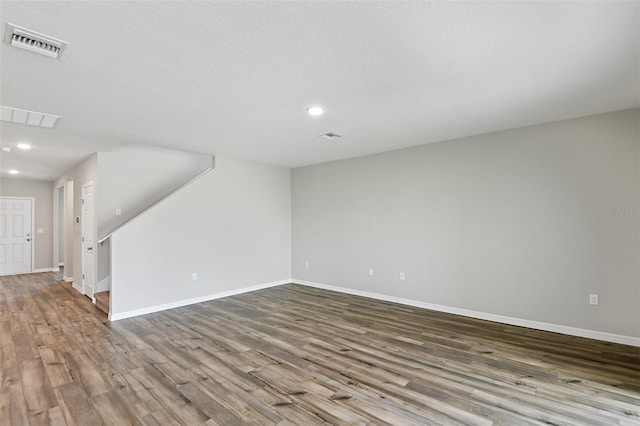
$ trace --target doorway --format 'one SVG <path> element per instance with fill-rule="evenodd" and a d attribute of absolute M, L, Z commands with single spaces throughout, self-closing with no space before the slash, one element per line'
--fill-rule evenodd
<path fill-rule="evenodd" d="M 33 227 L 35 199 L 28 197 L 0 197 L 0 275 L 9 275 L 27 273 L 31 273 L 33 270 L 34 246 L 33 237 Z"/>
<path fill-rule="evenodd" d="M 64 267 L 64 258 L 65 252 L 64 248 L 65 228 L 65 198 L 64 185 L 62 185 L 54 188 L 53 199 L 53 263 L 52 263 L 54 271 L 59 271 L 59 267 Z"/>

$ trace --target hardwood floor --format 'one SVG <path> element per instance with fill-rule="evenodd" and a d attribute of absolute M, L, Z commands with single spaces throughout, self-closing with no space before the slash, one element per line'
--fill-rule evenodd
<path fill-rule="evenodd" d="M 317 424 L 472 425 L 640 425 L 640 349 L 632 347 L 497 324 L 295 285 L 288 285 L 111 323 L 102 312 L 53 273 L 0 277 L 0 425 L 188 424 L 225 425 L 246 424 L 313 425 Z"/>

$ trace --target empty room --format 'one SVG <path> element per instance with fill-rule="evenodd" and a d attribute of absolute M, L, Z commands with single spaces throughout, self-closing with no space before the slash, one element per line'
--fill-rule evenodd
<path fill-rule="evenodd" d="M 0 1 L 0 426 L 27 425 L 640 425 L 640 2 L 634 1 L 42 1 Z"/>

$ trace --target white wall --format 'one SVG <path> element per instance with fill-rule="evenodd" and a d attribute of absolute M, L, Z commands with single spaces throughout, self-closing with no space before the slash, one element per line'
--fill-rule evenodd
<path fill-rule="evenodd" d="M 111 250 L 110 239 L 108 238 L 102 242 L 98 244 L 97 257 L 97 283 L 101 282 L 110 276 L 111 272 Z M 108 287 L 100 291 L 105 291 L 109 290 L 109 287 Z"/>
<path fill-rule="evenodd" d="M 291 243 L 290 169 L 216 156 L 215 169 L 169 197 L 113 233 L 111 240 L 112 255 L 111 262 L 112 291 L 111 310 L 112 319 L 153 311 L 169 304 L 173 306 L 189 301 L 206 299 L 213 295 L 248 287 L 290 279 Z M 192 281 L 192 272 L 198 272 L 198 281 Z"/>
<path fill-rule="evenodd" d="M 116 228 L 175 190 L 211 166 L 212 156 L 147 146 L 125 144 L 108 151 L 98 153 L 97 164 L 97 173 L 100 189 L 98 203 L 98 233 L 100 239 Z M 117 216 L 115 212 L 116 208 L 121 209 L 121 215 Z"/>
<path fill-rule="evenodd" d="M 481 312 L 640 338 L 639 228 L 638 223 L 640 110 L 629 110 L 455 140 L 376 155 L 294 169 L 292 173 L 293 278 Z M 600 306 L 588 305 L 588 293 L 600 294 Z M 399 280 L 400 271 L 406 273 L 406 281 Z M 368 276 L 368 268 L 374 268 L 374 276 Z"/>
<path fill-rule="evenodd" d="M 53 185 L 51 181 L 34 180 L 28 179 L 0 178 L 0 196 L 31 197 L 35 199 L 34 235 L 33 236 L 35 257 L 33 265 L 35 269 L 51 269 L 58 266 L 52 264 L 53 256 Z M 40 234 L 37 232 L 38 227 L 44 231 Z"/>
<path fill-rule="evenodd" d="M 82 185 L 89 182 L 94 182 L 94 200 L 97 200 L 99 193 L 99 188 L 97 184 L 97 155 L 93 154 L 56 179 L 53 186 L 57 187 L 61 185 L 65 185 L 65 228 L 64 257 L 65 261 L 64 272 L 64 276 L 68 278 L 73 278 L 75 288 L 82 288 L 81 272 L 82 266 L 82 257 L 81 236 L 82 226 L 76 218 L 81 219 L 82 205 L 81 201 L 82 195 Z M 97 227 L 94 227 L 94 242 L 97 236 Z M 98 222 L 94 218 L 94 223 Z"/>

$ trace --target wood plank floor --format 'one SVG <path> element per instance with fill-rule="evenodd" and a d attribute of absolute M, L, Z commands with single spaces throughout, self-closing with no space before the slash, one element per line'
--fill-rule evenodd
<path fill-rule="evenodd" d="M 85 297 L 77 293 L 54 272 L 0 278 L 0 425 L 200 424 L 213 425 L 255 424 L 260 425 L 382 425 L 459 425 L 640 425 L 640 349 L 481 321 L 295 285 L 288 285 L 112 323 Z"/>

